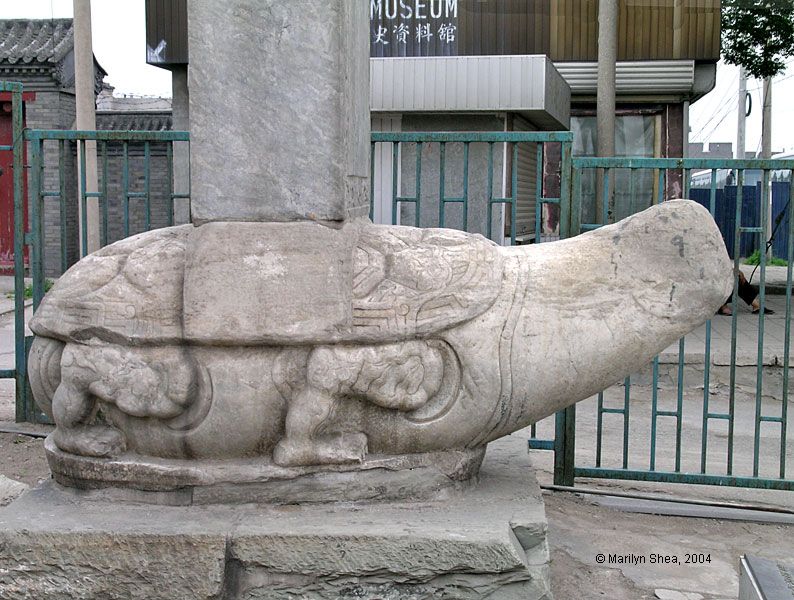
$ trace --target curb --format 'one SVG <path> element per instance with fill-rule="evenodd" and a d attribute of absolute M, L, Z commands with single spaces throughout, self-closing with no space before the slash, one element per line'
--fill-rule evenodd
<path fill-rule="evenodd" d="M 10 308 L 6 309 L 0 308 L 0 317 L 13 313 L 14 313 L 15 309 L 14 305 Z M 32 299 L 26 299 L 24 303 L 24 307 L 27 308 L 31 306 L 33 302 Z"/>

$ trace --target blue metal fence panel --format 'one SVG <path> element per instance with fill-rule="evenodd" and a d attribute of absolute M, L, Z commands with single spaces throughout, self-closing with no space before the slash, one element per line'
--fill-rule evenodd
<path fill-rule="evenodd" d="M 787 210 L 791 193 L 791 182 L 773 182 L 771 186 L 772 190 L 772 233 L 773 237 L 772 252 L 774 257 L 785 258 L 787 253 L 789 234 L 789 211 Z"/>
<path fill-rule="evenodd" d="M 790 194 L 790 182 L 772 182 L 772 255 L 781 258 L 786 257 L 789 233 L 787 208 Z M 716 189 L 716 204 L 714 217 L 725 241 L 730 257 L 733 258 L 735 219 L 735 211 L 737 191 L 736 185 Z M 759 213 L 761 198 L 761 185 L 743 186 L 742 215 L 742 225 L 747 226 L 760 226 Z M 759 249 L 761 242 L 758 234 L 746 233 L 741 235 L 740 248 L 740 257 L 746 258 Z M 689 197 L 709 209 L 710 190 L 706 188 L 691 189 Z"/>
<path fill-rule="evenodd" d="M 714 218 L 722 234 L 730 258 L 734 258 L 734 245 L 735 241 L 737 186 L 728 186 L 717 190 Z M 760 186 L 743 186 L 741 223 L 746 226 L 758 226 L 759 222 L 758 215 L 760 196 Z M 740 235 L 740 257 L 749 257 L 759 246 L 758 235 L 745 233 Z M 710 189 L 691 189 L 689 198 L 708 208 L 710 199 Z"/>

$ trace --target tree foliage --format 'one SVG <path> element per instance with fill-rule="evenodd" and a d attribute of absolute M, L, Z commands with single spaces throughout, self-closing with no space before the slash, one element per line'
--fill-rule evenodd
<path fill-rule="evenodd" d="M 745 67 L 749 75 L 758 78 L 773 77 L 785 70 L 785 58 L 794 54 L 794 0 L 723 0 L 721 17 L 722 39 L 722 54 L 725 62 Z"/>

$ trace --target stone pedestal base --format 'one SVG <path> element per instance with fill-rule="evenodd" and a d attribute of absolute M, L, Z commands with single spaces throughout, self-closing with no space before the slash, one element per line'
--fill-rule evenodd
<path fill-rule="evenodd" d="M 439 598 L 546 599 L 550 597 L 545 511 L 522 438 L 509 436 L 490 445 L 480 472 L 479 483 L 444 500 L 429 502 L 393 502 L 265 506 L 253 505 L 158 506 L 81 498 L 51 482 L 30 491 L 0 511 L 0 597 L 7 599 L 206 599 L 401 599 Z"/>
<path fill-rule="evenodd" d="M 368 455 L 362 463 L 300 467 L 279 467 L 265 457 L 222 460 L 187 460 L 152 458 L 126 454 L 117 458 L 98 458 L 74 455 L 60 451 L 49 435 L 44 444 L 49 465 L 55 481 L 74 490 L 79 497 L 90 500 L 182 505 L 255 503 L 260 504 L 296 504 L 363 501 L 409 500 L 429 501 L 442 499 L 457 491 L 461 492 L 473 485 L 486 449 L 454 450 L 393 456 Z"/>

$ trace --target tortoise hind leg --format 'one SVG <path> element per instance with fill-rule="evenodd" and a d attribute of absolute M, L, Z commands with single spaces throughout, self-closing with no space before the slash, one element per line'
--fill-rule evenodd
<path fill-rule="evenodd" d="M 54 394 L 52 407 L 56 428 L 53 434 L 54 442 L 61 450 L 78 455 L 104 457 L 117 455 L 124 450 L 124 438 L 121 432 L 111 426 L 100 424 L 85 424 L 92 414 L 95 402 L 86 389 L 82 389 L 70 382 L 62 381 Z"/>
<path fill-rule="evenodd" d="M 391 344 L 319 346 L 308 352 L 284 352 L 276 363 L 277 379 L 282 380 L 281 390 L 288 402 L 284 439 L 276 446 L 273 457 L 276 463 L 286 466 L 302 466 L 316 464 L 336 464 L 362 461 L 367 451 L 367 438 L 363 432 L 322 433 L 322 428 L 331 420 L 336 403 L 347 397 L 362 398 L 385 409 L 407 413 L 421 408 L 440 390 L 444 370 L 442 354 L 436 346 L 426 341 L 409 341 Z"/>

